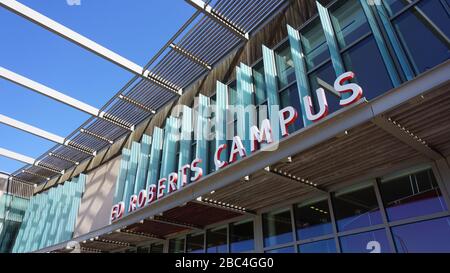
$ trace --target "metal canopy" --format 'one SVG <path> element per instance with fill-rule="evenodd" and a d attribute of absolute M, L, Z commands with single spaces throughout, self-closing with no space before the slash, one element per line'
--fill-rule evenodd
<path fill-rule="evenodd" d="M 108 147 L 119 139 L 129 134 L 131 128 L 150 118 L 169 103 L 178 98 L 182 91 L 206 74 L 231 52 L 241 46 L 260 25 L 288 2 L 287 0 L 215 0 L 205 3 L 198 0 L 188 2 L 199 9 L 193 15 L 154 57 L 142 68 L 109 50 L 35 11 L 13 0 L 0 0 L 0 5 L 66 39 L 136 74 L 126 85 L 97 112 L 76 130 L 65 138 L 65 144 L 58 144 L 37 159 L 41 165 L 53 169 L 66 171 L 91 158 L 92 154 Z M 42 183 L 56 175 L 44 168 L 30 164 L 12 173 L 13 177 L 33 183 Z"/>

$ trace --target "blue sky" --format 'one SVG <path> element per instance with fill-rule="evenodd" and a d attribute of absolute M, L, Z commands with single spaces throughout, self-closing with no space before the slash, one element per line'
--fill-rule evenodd
<path fill-rule="evenodd" d="M 133 75 L 122 69 L 38 26 L 31 23 L 9 11 L 0 7 L 0 66 L 48 86 L 96 107 L 100 107 L 114 95 Z M 195 11 L 183 0 L 81 0 L 81 6 L 72 6 L 67 4 L 67 0 L 18 0 L 22 3 L 129 59 L 143 67 Z M 1 106 L 0 113 L 64 137 L 74 130 L 87 119 L 87 115 L 0 78 L 0 96 Z M 24 154 L 36 158 L 55 144 L 0 124 L 0 147 Z M 11 173 L 21 167 L 23 163 L 0 157 L 0 171 Z"/>

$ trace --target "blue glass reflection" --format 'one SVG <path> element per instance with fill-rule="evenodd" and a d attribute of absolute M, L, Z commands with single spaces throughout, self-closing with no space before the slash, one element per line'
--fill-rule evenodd
<path fill-rule="evenodd" d="M 368 212 L 362 214 L 353 216 L 338 220 L 337 222 L 338 226 L 339 231 L 345 231 L 364 227 L 381 224 L 382 222 L 381 214 L 379 210 Z"/>
<path fill-rule="evenodd" d="M 343 54 L 343 60 L 348 71 L 353 71 L 356 75 L 356 80 L 361 86 L 363 90 L 363 96 L 369 100 L 375 98 L 393 88 L 393 84 L 392 83 L 385 65 L 384 66 L 382 56 L 372 35 L 359 43 Z"/>
<path fill-rule="evenodd" d="M 278 245 L 294 241 L 293 240 L 293 236 L 290 210 L 284 210 L 280 211 L 272 212 L 263 214 L 262 221 L 263 219 L 263 226 L 264 246 L 271 246 Z"/>
<path fill-rule="evenodd" d="M 424 253 L 428 252 L 437 253 L 446 253 L 450 252 L 450 217 L 435 220 L 417 223 L 393 228 L 392 231 L 396 246 L 398 252 L 405 253 Z"/>
<path fill-rule="evenodd" d="M 274 250 L 266 251 L 266 253 L 273 253 L 271 254 L 276 253 L 295 253 L 295 251 L 294 247 L 288 247 L 286 248 L 276 249 Z"/>
<path fill-rule="evenodd" d="M 450 20 L 448 16 L 442 11 L 438 13 L 440 2 L 433 0 L 428 1 L 422 1 L 419 6 L 420 10 L 411 9 L 404 13 L 394 20 L 394 24 L 401 40 L 411 60 L 413 66 L 417 74 L 421 73 L 432 68 L 437 65 L 444 62 L 450 58 L 450 45 L 442 40 L 448 39 Z M 446 39 L 440 35 L 428 21 L 428 15 L 447 35 Z M 426 10 L 426 17 L 423 10 Z M 440 9 L 444 9 L 441 5 Z"/>
<path fill-rule="evenodd" d="M 408 5 L 408 1 L 406 0 L 384 0 L 382 1 L 388 11 L 388 12 L 391 16 L 396 14 Z"/>
<path fill-rule="evenodd" d="M 320 87 L 318 81 L 321 80 L 325 82 L 331 86 L 333 86 L 336 78 L 336 73 L 332 65 L 331 61 L 330 61 L 309 75 L 310 82 L 310 86 L 312 97 L 313 104 L 317 112 L 318 108 L 318 105 L 316 93 L 315 91 Z M 329 112 L 330 114 L 342 108 L 340 105 L 340 98 L 330 92 L 326 90 L 326 97 L 327 99 Z"/>
<path fill-rule="evenodd" d="M 290 106 L 294 107 L 299 115 L 299 118 L 297 118 L 294 124 L 290 125 L 288 129 L 289 133 L 292 133 L 304 127 L 303 120 L 301 117 L 301 112 L 302 114 L 299 96 L 297 87 L 297 83 L 292 85 L 288 89 L 284 90 L 280 93 L 280 100 L 281 108 L 285 107 Z"/>
<path fill-rule="evenodd" d="M 310 243 L 302 245 L 299 246 L 299 252 L 302 253 L 336 253 L 336 245 L 334 239 L 329 239 L 331 240 L 327 240 L 316 242 Z"/>
<path fill-rule="evenodd" d="M 232 253 L 239 253 L 253 250 L 254 248 L 253 222 L 254 221 L 249 221 L 241 223 L 236 223 L 230 226 L 230 240 L 231 244 L 230 248 Z"/>
<path fill-rule="evenodd" d="M 378 230 L 376 231 L 368 232 L 359 234 L 342 237 L 340 239 L 341 246 L 342 252 L 347 253 L 387 253 L 391 252 L 385 230 Z"/>

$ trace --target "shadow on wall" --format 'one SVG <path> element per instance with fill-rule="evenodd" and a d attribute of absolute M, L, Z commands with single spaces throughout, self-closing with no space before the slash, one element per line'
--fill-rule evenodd
<path fill-rule="evenodd" d="M 109 225 L 110 215 L 111 209 L 113 202 L 116 181 L 119 170 L 121 157 L 120 156 L 87 174 L 88 176 L 85 192 L 81 202 L 74 233 L 74 238 L 82 235 Z"/>

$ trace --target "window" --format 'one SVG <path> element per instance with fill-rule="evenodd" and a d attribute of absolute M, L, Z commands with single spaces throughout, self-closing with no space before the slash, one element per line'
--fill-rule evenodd
<path fill-rule="evenodd" d="M 392 231 L 397 251 L 401 253 L 424 253 L 428 252 L 437 253 L 442 252 L 446 253 L 450 252 L 450 217 L 444 218 L 402 226 L 392 228 Z"/>
<path fill-rule="evenodd" d="M 261 62 L 257 64 L 253 70 L 253 74 L 255 87 L 255 105 L 259 105 L 265 102 L 267 98 L 266 93 L 265 76 L 264 67 L 262 62 Z"/>
<path fill-rule="evenodd" d="M 334 196 L 333 203 L 336 220 L 339 231 L 346 231 L 358 228 L 381 224 L 382 221 L 377 200 L 374 189 L 371 182 L 363 184 L 338 192 Z"/>
<path fill-rule="evenodd" d="M 446 211 L 447 207 L 441 193 L 431 169 L 425 169 L 410 174 L 395 176 L 391 178 L 388 177 L 382 180 L 380 187 L 382 197 L 387 213 L 389 220 L 392 221 L 439 212 Z"/>
<path fill-rule="evenodd" d="M 304 244 L 299 246 L 299 252 L 302 253 L 336 253 L 336 244 L 333 238 L 329 240 L 327 240 L 310 243 Z"/>
<path fill-rule="evenodd" d="M 357 1 L 340 1 L 332 10 L 330 13 L 331 20 L 336 33 L 336 37 L 341 48 L 342 49 L 356 41 L 360 38 L 366 34 L 370 32 L 370 27 L 368 23 L 362 8 L 361 4 Z"/>
<path fill-rule="evenodd" d="M 406 51 L 417 74 L 419 74 L 449 59 L 450 57 L 450 45 L 448 41 L 450 34 L 450 17 L 443 5 L 448 7 L 448 3 L 443 3 L 442 1 L 430 0 L 422 0 L 416 5 L 394 19 L 392 22 Z M 401 1 L 388 1 L 388 10 L 398 6 Z"/>
<path fill-rule="evenodd" d="M 249 220 L 241 222 L 230 225 L 230 233 L 231 253 L 239 253 L 254 250 L 254 241 L 253 224 L 253 220 Z"/>
<path fill-rule="evenodd" d="M 373 37 L 372 36 L 365 39 L 351 48 L 343 54 L 343 60 L 348 71 L 354 72 L 356 76 L 356 80 L 361 86 L 363 90 L 363 96 L 370 100 L 393 88 L 393 85 L 383 61 L 381 54 Z"/>
<path fill-rule="evenodd" d="M 309 74 L 309 79 L 312 98 L 315 110 L 318 111 L 318 105 L 316 93 L 315 91 L 319 88 L 323 88 L 319 83 L 319 81 L 322 81 L 334 88 L 334 82 L 336 78 L 336 74 L 332 65 L 331 61 L 330 61 L 313 72 Z M 340 97 L 332 93 L 328 90 L 324 88 L 326 95 L 328 106 L 329 113 L 332 113 L 340 109 L 341 109 L 340 102 Z"/>
<path fill-rule="evenodd" d="M 196 233 L 198 234 L 193 234 L 187 235 L 186 240 L 186 252 L 189 253 L 204 253 L 204 233 Z"/>
<path fill-rule="evenodd" d="M 297 86 L 295 83 L 288 88 L 280 92 L 280 99 L 281 109 L 286 108 L 284 107 L 290 106 L 294 107 L 299 115 L 299 118 L 297 118 L 294 124 L 290 125 L 288 129 L 289 133 L 292 133 L 302 128 L 303 126 L 303 120 L 301 116 L 302 111 L 301 109 L 299 95 L 298 91 Z"/>
<path fill-rule="evenodd" d="M 152 244 L 150 247 L 150 253 L 163 253 L 164 245 L 162 244 Z"/>
<path fill-rule="evenodd" d="M 227 253 L 228 251 L 227 236 L 227 227 L 221 227 L 213 229 L 207 231 L 207 253 Z"/>
<path fill-rule="evenodd" d="M 294 210 L 297 236 L 298 239 L 303 240 L 307 239 L 321 236 L 333 233 L 333 231 L 328 203 L 328 199 L 326 198 L 302 204 L 296 205 Z"/>
<path fill-rule="evenodd" d="M 277 211 L 268 213 L 262 215 L 263 226 L 264 244 L 265 247 L 277 245 L 294 241 L 293 240 L 292 226 L 291 217 L 291 213 L 290 209 L 285 209 Z"/>
<path fill-rule="evenodd" d="M 169 240 L 169 253 L 184 253 L 184 249 L 185 239 L 183 238 L 175 238 L 177 239 L 173 239 Z"/>
<path fill-rule="evenodd" d="M 279 83 L 279 88 L 282 89 L 284 88 L 296 80 L 294 66 L 291 53 L 291 50 L 289 46 L 284 46 L 280 51 L 275 54 L 276 63 L 278 75 Z"/>
<path fill-rule="evenodd" d="M 270 251 L 266 251 L 266 253 L 271 253 L 275 254 L 284 253 L 295 253 L 295 249 L 293 246 L 291 247 L 284 248 L 271 250 Z"/>
<path fill-rule="evenodd" d="M 359 234 L 342 237 L 340 239 L 341 248 L 343 253 L 387 253 L 391 252 L 385 230 L 384 229 L 378 230 Z"/>
<path fill-rule="evenodd" d="M 306 59 L 307 69 L 311 69 L 315 67 L 326 60 L 330 58 L 330 55 L 324 32 L 319 18 L 312 23 L 308 24 L 308 26 L 302 31 L 301 36 L 301 41 Z"/>

